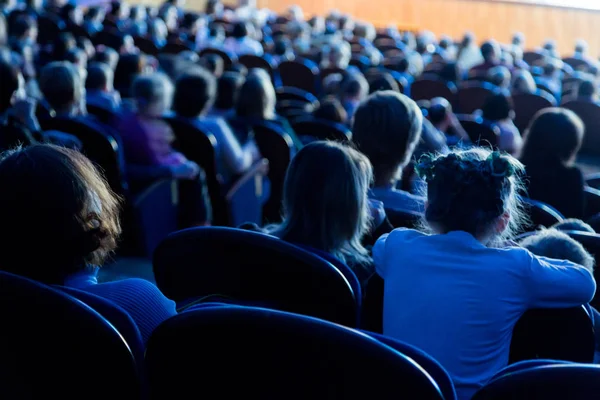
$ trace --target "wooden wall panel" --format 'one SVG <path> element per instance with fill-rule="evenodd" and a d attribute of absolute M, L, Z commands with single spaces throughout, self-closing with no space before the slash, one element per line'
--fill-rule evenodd
<path fill-rule="evenodd" d="M 333 8 L 348 13 L 360 19 L 372 21 L 377 27 L 392 24 L 411 29 L 430 30 L 437 34 L 448 34 L 456 38 L 461 37 L 465 31 L 472 31 L 481 40 L 492 37 L 507 43 L 514 32 L 520 31 L 526 34 L 528 48 L 535 48 L 548 38 L 557 40 L 559 50 L 564 54 L 571 54 L 575 41 L 582 38 L 588 41 L 590 48 L 590 53 L 596 57 L 600 55 L 600 11 L 589 11 L 577 9 L 480 0 L 295 0 L 258 0 L 259 7 L 267 7 L 279 12 L 285 11 L 291 4 L 300 4 L 307 15 L 318 14 L 323 15 Z M 188 0 L 188 7 L 201 10 L 206 0 Z"/>

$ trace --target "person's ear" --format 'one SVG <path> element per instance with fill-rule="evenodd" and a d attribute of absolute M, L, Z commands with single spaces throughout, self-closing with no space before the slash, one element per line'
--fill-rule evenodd
<path fill-rule="evenodd" d="M 496 232 L 499 234 L 503 233 L 507 228 L 510 221 L 510 215 L 508 212 L 504 212 L 498 219 L 496 223 Z"/>

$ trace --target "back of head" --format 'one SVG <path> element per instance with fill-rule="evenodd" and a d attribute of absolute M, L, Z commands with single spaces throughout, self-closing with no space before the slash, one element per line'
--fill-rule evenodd
<path fill-rule="evenodd" d="M 523 213 L 518 194 L 522 186 L 519 176 L 524 169 L 522 164 L 510 156 L 480 148 L 475 148 L 463 151 L 454 151 L 447 155 L 426 155 L 421 158 L 416 168 L 417 173 L 427 182 L 427 205 L 425 215 L 425 223 L 435 233 L 447 233 L 453 231 L 463 231 L 469 233 L 481 241 L 487 243 L 506 237 L 511 237 L 513 233 L 518 231 L 523 221 Z"/>
<path fill-rule="evenodd" d="M 20 72 L 18 68 L 6 61 L 0 59 L 0 114 L 2 114 L 10 107 L 15 94 L 19 89 L 19 79 Z"/>
<path fill-rule="evenodd" d="M 71 111 L 72 107 L 80 102 L 82 94 L 83 84 L 76 68 L 68 62 L 54 62 L 45 66 L 41 72 L 39 82 L 40 89 L 49 105 L 56 111 L 60 113 Z"/>
<path fill-rule="evenodd" d="M 486 41 L 481 47 L 481 53 L 485 61 L 492 62 L 496 61 L 500 58 L 501 52 L 500 48 L 497 42 L 493 41 Z"/>
<path fill-rule="evenodd" d="M 63 285 L 66 276 L 83 269 L 87 263 L 99 265 L 116 246 L 116 239 L 120 232 L 118 215 L 119 203 L 90 161 L 78 152 L 63 148 L 45 145 L 35 145 L 5 153 L 0 162 L 0 185 L 12 195 L 0 197 L 0 213 L 3 223 L 1 227 L 4 231 L 2 245 L 2 270 L 22 275 L 47 283 Z"/>
<path fill-rule="evenodd" d="M 525 134 L 524 140 L 524 144 L 521 155 L 521 159 L 525 165 L 541 167 L 546 164 L 567 164 L 573 161 L 583 141 L 584 127 L 582 120 L 576 114 L 569 110 L 561 108 L 548 108 L 536 113 Z"/>
<path fill-rule="evenodd" d="M 432 124 L 436 126 L 445 121 L 450 113 L 452 112 L 452 108 L 449 102 L 444 98 L 433 98 L 428 109 L 428 118 Z"/>
<path fill-rule="evenodd" d="M 248 28 L 247 23 L 243 21 L 238 21 L 240 22 L 235 23 L 232 30 L 231 35 L 232 37 L 237 39 L 241 39 L 247 36 L 248 36 Z"/>
<path fill-rule="evenodd" d="M 359 107 L 354 115 L 353 132 L 353 139 L 359 150 L 367 156 L 373 165 L 376 186 L 385 186 L 397 179 L 401 168 L 407 164 L 416 146 L 420 139 L 423 115 L 421 111 L 415 102 L 409 98 L 396 92 L 388 91 L 380 91 L 369 96 Z"/>
<path fill-rule="evenodd" d="M 111 89 L 113 85 L 113 72 L 107 64 L 101 63 L 96 62 L 89 65 L 87 69 L 88 73 L 86 81 L 86 90 L 96 90 L 100 91 L 104 90 Z"/>
<path fill-rule="evenodd" d="M 378 74 L 374 79 L 369 80 L 369 94 L 379 91 L 383 91 L 388 90 L 396 92 L 401 92 L 398 84 L 392 75 L 388 72 L 384 72 Z"/>
<path fill-rule="evenodd" d="M 180 116 L 191 118 L 195 118 L 204 113 L 211 107 L 215 100 L 216 94 L 216 80 L 209 72 L 200 67 L 197 67 L 179 77 L 176 82 L 175 93 L 173 103 L 173 110 Z"/>
<path fill-rule="evenodd" d="M 342 100 L 349 99 L 353 99 L 362 100 L 368 95 L 369 91 L 369 85 L 364 76 L 360 73 L 352 73 L 342 80 L 340 87 Z"/>
<path fill-rule="evenodd" d="M 580 98 L 593 98 L 598 95 L 597 94 L 597 89 L 596 84 L 593 80 L 589 79 L 586 79 L 581 82 L 578 87 L 577 96 Z"/>
<path fill-rule="evenodd" d="M 575 48 L 575 53 L 581 54 L 582 55 L 586 53 L 587 51 L 588 45 L 586 41 L 582 40 L 578 40 L 576 43 Z"/>
<path fill-rule="evenodd" d="M 114 71 L 116 68 L 119 61 L 119 55 L 114 49 L 104 46 L 97 49 L 95 54 L 91 61 L 108 64 L 107 65 Z"/>
<path fill-rule="evenodd" d="M 333 142 L 314 142 L 304 147 L 293 159 L 286 174 L 283 197 L 284 221 L 277 229 L 277 235 L 288 241 L 306 245 L 331 253 L 343 259 L 365 260 L 367 253 L 360 243 L 361 238 L 368 228 L 369 218 L 367 192 L 371 178 L 371 166 L 366 157 L 347 146 Z M 327 167 L 323 168 L 323 160 L 327 160 Z"/>
<path fill-rule="evenodd" d="M 574 231 L 592 233 L 596 233 L 594 229 L 587 223 L 579 219 L 570 218 L 559 222 L 553 225 L 552 228 L 556 229 L 560 231 Z"/>
<path fill-rule="evenodd" d="M 439 77 L 445 81 L 447 82 L 451 82 L 455 83 L 459 80 L 460 76 L 460 74 L 459 67 L 457 63 L 446 63 L 448 64 L 444 65 L 439 73 Z"/>
<path fill-rule="evenodd" d="M 226 110 L 233 109 L 239 96 L 239 92 L 244 82 L 244 77 L 238 73 L 226 72 L 219 78 L 217 86 L 217 96 L 215 104 L 215 108 Z"/>
<path fill-rule="evenodd" d="M 322 119 L 338 123 L 345 123 L 348 117 L 346 112 L 339 100 L 334 97 L 328 97 L 321 101 L 319 107 L 313 112 L 313 116 L 316 118 Z"/>
<path fill-rule="evenodd" d="M 224 62 L 221 56 L 217 54 L 210 53 L 204 55 L 200 60 L 200 64 L 204 67 L 216 77 L 219 78 L 223 74 L 224 68 Z"/>
<path fill-rule="evenodd" d="M 514 106 L 511 98 L 506 94 L 502 93 L 498 93 L 487 98 L 482 108 L 482 115 L 484 119 L 491 121 L 500 121 L 505 120 L 512 117 L 514 110 Z"/>
<path fill-rule="evenodd" d="M 522 70 L 515 73 L 513 78 L 512 87 L 512 92 L 515 94 L 532 94 L 536 92 L 537 86 L 533 77 L 529 71 Z"/>
<path fill-rule="evenodd" d="M 499 87 L 505 88 L 508 87 L 511 79 L 511 75 L 510 71 L 507 67 L 503 66 L 497 66 L 492 68 L 487 72 L 488 80 L 493 84 Z"/>
<path fill-rule="evenodd" d="M 128 92 L 134 79 L 139 75 L 142 74 L 146 64 L 146 59 L 143 55 L 137 54 L 127 54 L 121 56 L 116 67 L 114 77 L 114 84 L 116 89 L 120 91 L 122 95 Z"/>
<path fill-rule="evenodd" d="M 173 95 L 173 85 L 166 75 L 159 73 L 149 74 L 151 75 L 140 76 L 135 79 L 132 86 L 132 93 L 136 104 L 137 110 L 140 114 L 153 117 L 159 117 L 165 113 L 171 106 Z"/>
<path fill-rule="evenodd" d="M 236 105 L 236 115 L 243 117 L 253 117 L 261 119 L 272 119 L 275 115 L 275 109 L 276 97 L 273 85 L 269 77 L 255 74 L 250 74 L 240 89 L 239 96 Z"/>
<path fill-rule="evenodd" d="M 76 41 L 74 37 L 71 33 L 63 33 L 58 36 L 54 42 L 53 47 L 53 60 L 60 61 L 64 60 L 66 55 L 69 51 L 77 46 Z"/>
<path fill-rule="evenodd" d="M 595 261 L 593 257 L 588 253 L 582 245 L 570 237 L 566 234 L 555 229 L 543 230 L 520 241 L 520 245 L 536 255 L 561 260 L 567 260 L 573 262 L 586 268 L 593 273 Z"/>

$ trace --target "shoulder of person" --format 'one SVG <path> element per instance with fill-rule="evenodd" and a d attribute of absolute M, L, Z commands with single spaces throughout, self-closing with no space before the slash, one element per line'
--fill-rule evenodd
<path fill-rule="evenodd" d="M 112 283 L 118 284 L 124 291 L 130 291 L 142 302 L 159 302 L 170 301 L 155 284 L 147 280 L 139 278 L 129 278 L 118 281 Z"/>

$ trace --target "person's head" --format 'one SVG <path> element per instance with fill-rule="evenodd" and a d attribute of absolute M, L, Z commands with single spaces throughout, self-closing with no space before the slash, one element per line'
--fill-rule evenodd
<path fill-rule="evenodd" d="M 200 65 L 201 65 L 214 75 L 217 79 L 223 75 L 224 71 L 224 61 L 222 57 L 217 54 L 209 53 L 202 56 L 200 60 Z"/>
<path fill-rule="evenodd" d="M 430 122 L 438 129 L 444 133 L 448 128 L 449 122 L 449 116 L 452 112 L 452 108 L 451 105 L 447 99 L 440 97 L 431 100 L 430 105 L 428 108 L 427 116 Z"/>
<path fill-rule="evenodd" d="M 26 96 L 25 91 L 25 81 L 18 68 L 7 61 L 0 59 L 0 114 L 2 114 L 13 105 L 15 101 L 23 98 Z"/>
<path fill-rule="evenodd" d="M 315 142 L 306 146 L 293 158 L 286 175 L 283 194 L 283 209 L 284 219 L 281 225 L 275 228 L 275 234 L 289 242 L 307 245 L 332 254 L 345 261 L 364 261 L 368 259 L 367 252 L 361 244 L 361 238 L 368 229 L 370 220 L 367 193 L 372 176 L 371 165 L 366 157 L 350 147 L 333 142 Z M 328 166 L 322 168 L 325 159 Z"/>
<path fill-rule="evenodd" d="M 272 83 L 268 75 L 258 74 L 254 73 L 249 75 L 240 90 L 236 105 L 236 115 L 243 117 L 254 117 L 269 120 L 275 117 L 276 94 Z"/>
<path fill-rule="evenodd" d="M 342 81 L 340 87 L 340 96 L 343 101 L 361 102 L 366 98 L 369 93 L 369 85 L 365 77 L 360 73 L 352 73 L 345 77 Z"/>
<path fill-rule="evenodd" d="M 177 30 L 178 22 L 178 12 L 176 7 L 169 3 L 165 3 L 159 11 L 159 18 L 163 20 L 169 32 L 173 32 Z"/>
<path fill-rule="evenodd" d="M 323 51 L 323 65 L 326 67 L 333 67 L 340 68 L 344 69 L 348 67 L 351 57 L 351 47 L 349 43 L 345 41 L 337 41 L 332 44 L 324 46 Z"/>
<path fill-rule="evenodd" d="M 83 92 L 83 84 L 77 68 L 72 64 L 68 62 L 52 62 L 44 67 L 41 72 L 39 80 L 40 89 L 45 99 L 48 103 L 57 113 L 64 114 L 70 114 L 76 109 L 82 100 Z"/>
<path fill-rule="evenodd" d="M 214 105 L 216 109 L 229 110 L 234 108 L 238 98 L 240 90 L 244 82 L 244 77 L 240 74 L 232 72 L 226 72 L 218 79 L 217 88 L 217 97 Z"/>
<path fill-rule="evenodd" d="M 540 111 L 535 115 L 524 135 L 524 144 L 521 155 L 521 159 L 525 165 L 535 164 L 540 166 L 546 163 L 552 163 L 571 164 L 574 160 L 583 140 L 584 132 L 584 125 L 582 121 L 576 114 L 569 110 L 561 108 L 548 108 Z"/>
<path fill-rule="evenodd" d="M 523 33 L 519 32 L 518 32 L 513 35 L 512 40 L 511 42 L 513 46 L 522 47 L 524 46 L 525 41 L 525 37 Z"/>
<path fill-rule="evenodd" d="M 425 226 L 435 233 L 444 234 L 453 231 L 463 231 L 469 233 L 485 244 L 512 237 L 520 228 L 524 219 L 523 207 L 519 195 L 522 189 L 522 183 L 519 177 L 524 171 L 523 165 L 511 156 L 481 148 L 473 148 L 465 151 L 454 151 L 446 155 L 426 155 L 421 158 L 416 166 L 416 172 L 427 184 L 427 200 L 424 218 Z"/>
<path fill-rule="evenodd" d="M 236 39 L 242 39 L 248 36 L 248 23 L 244 21 L 239 21 L 234 24 L 231 34 L 232 37 Z"/>
<path fill-rule="evenodd" d="M 484 119 L 495 122 L 514 118 L 514 106 L 511 97 L 504 93 L 498 93 L 491 96 L 486 99 L 482 108 L 482 115 Z"/>
<path fill-rule="evenodd" d="M 532 253 L 538 256 L 561 260 L 568 260 L 584 267 L 593 273 L 595 262 L 594 258 L 590 255 L 580 243 L 573 239 L 563 232 L 555 229 L 547 229 L 538 232 L 521 240 L 519 244 Z"/>
<path fill-rule="evenodd" d="M 162 19 L 158 18 L 154 18 L 148 25 L 148 32 L 150 36 L 153 40 L 161 41 L 166 39 L 168 35 L 168 29 L 166 23 Z"/>
<path fill-rule="evenodd" d="M 207 112 L 212 106 L 216 97 L 216 80 L 210 73 L 202 68 L 198 67 L 179 77 L 176 82 L 173 104 L 173 109 L 177 115 L 184 117 L 193 118 L 197 117 Z"/>
<path fill-rule="evenodd" d="M 128 97 L 127 94 L 134 79 L 138 76 L 143 74 L 146 66 L 146 57 L 140 54 L 127 54 L 120 57 L 115 70 L 114 79 L 114 85 L 116 89 L 120 91 L 123 97 Z"/>
<path fill-rule="evenodd" d="M 292 44 L 288 37 L 282 36 L 280 36 L 274 40 L 274 54 L 278 56 L 285 56 L 289 55 L 292 51 Z"/>
<path fill-rule="evenodd" d="M 0 185 L 12 194 L 0 199 L 3 235 L 2 248 L 2 270 L 21 275 L 46 283 L 63 285 L 66 277 L 84 269 L 88 264 L 101 265 L 109 254 L 116 248 L 116 241 L 120 233 L 119 212 L 119 202 L 90 160 L 76 151 L 48 145 L 35 145 L 24 148 L 20 148 L 4 153 L 0 161 Z"/>
<path fill-rule="evenodd" d="M 492 40 L 484 43 L 481 47 L 481 53 L 485 61 L 490 63 L 494 63 L 499 61 L 501 54 L 501 50 L 499 44 Z"/>
<path fill-rule="evenodd" d="M 61 16 L 63 20 L 70 22 L 74 24 L 81 25 L 83 22 L 83 13 L 81 8 L 71 3 L 67 3 L 61 10 Z"/>
<path fill-rule="evenodd" d="M 222 24 L 212 24 L 209 29 L 209 37 L 219 41 L 223 41 L 226 37 L 226 33 L 224 28 Z"/>
<path fill-rule="evenodd" d="M 38 30 L 36 20 L 30 16 L 26 15 L 21 15 L 11 24 L 9 32 L 8 32 L 10 37 L 20 41 L 25 42 L 30 45 L 35 43 L 37 39 Z"/>
<path fill-rule="evenodd" d="M 77 44 L 75 39 L 72 34 L 67 32 L 68 33 L 62 33 L 58 36 L 54 42 L 53 49 L 53 59 L 57 61 L 61 61 L 65 59 L 67 53 L 72 49 L 76 48 Z"/>
<path fill-rule="evenodd" d="M 77 43 L 77 48 L 83 50 L 88 60 L 95 56 L 96 52 L 96 50 L 92 42 L 89 38 L 81 36 L 76 39 Z"/>
<path fill-rule="evenodd" d="M 584 55 L 587 53 L 588 45 L 586 41 L 584 40 L 579 40 L 576 42 L 575 49 L 575 54 L 578 55 Z"/>
<path fill-rule="evenodd" d="M 130 35 L 122 32 L 118 34 L 111 35 L 108 41 L 107 46 L 115 50 L 120 54 L 126 54 L 133 53 L 135 48 L 133 37 Z"/>
<path fill-rule="evenodd" d="M 65 60 L 66 61 L 70 62 L 74 65 L 80 70 L 80 74 L 82 72 L 86 72 L 88 62 L 87 55 L 84 51 L 78 48 L 75 48 L 66 53 Z"/>
<path fill-rule="evenodd" d="M 537 88 L 536 82 L 530 72 L 525 70 L 520 70 L 514 74 L 512 81 L 512 94 L 532 94 L 536 92 Z"/>
<path fill-rule="evenodd" d="M 389 90 L 396 92 L 401 92 L 398 84 L 392 75 L 388 72 L 383 72 L 379 73 L 371 79 L 369 79 L 369 94 L 379 91 Z"/>
<path fill-rule="evenodd" d="M 86 81 L 86 89 L 89 91 L 100 91 L 109 92 L 113 90 L 113 86 L 114 74 L 112 70 L 107 64 L 101 63 L 91 63 L 88 67 L 88 73 Z"/>
<path fill-rule="evenodd" d="M 171 106 L 173 98 L 173 85 L 167 76 L 161 73 L 154 73 L 149 75 L 139 76 L 134 80 L 132 87 L 132 93 L 138 113 L 141 115 L 153 117 L 159 117 L 169 110 Z"/>
<path fill-rule="evenodd" d="M 130 12 L 130 19 L 135 22 L 142 22 L 146 20 L 147 16 L 146 8 L 144 6 L 140 5 L 136 5 L 131 7 Z"/>
<path fill-rule="evenodd" d="M 91 61 L 96 62 L 104 63 L 110 66 L 113 71 L 116 69 L 119 59 L 119 54 L 113 49 L 109 47 L 103 46 L 99 46 L 96 52 Z"/>
<path fill-rule="evenodd" d="M 501 65 L 492 68 L 488 70 L 487 75 L 488 81 L 493 84 L 502 88 L 508 88 L 511 79 L 511 75 L 510 71 L 506 66 Z"/>
<path fill-rule="evenodd" d="M 313 116 L 316 118 L 330 121 L 338 123 L 346 123 L 348 118 L 347 112 L 343 107 L 339 100 L 334 97 L 328 97 L 321 101 L 319 107 L 313 112 Z"/>
<path fill-rule="evenodd" d="M 581 81 L 578 87 L 577 96 L 578 98 L 587 99 L 597 99 L 597 90 L 596 83 L 590 79 L 585 80 Z"/>
<path fill-rule="evenodd" d="M 596 233 L 594 229 L 587 223 L 579 219 L 574 218 L 570 218 L 559 222 L 555 224 L 551 227 L 560 231 L 574 231 L 592 233 Z"/>
<path fill-rule="evenodd" d="M 550 59 L 544 64 L 543 69 L 543 75 L 546 77 L 555 79 L 560 69 L 557 64 L 557 61 L 553 59 Z"/>
<path fill-rule="evenodd" d="M 376 186 L 385 186 L 395 182 L 399 177 L 402 168 L 408 163 L 421 136 L 423 114 L 416 103 L 408 97 L 396 92 L 388 91 L 380 91 L 369 96 L 358 108 L 354 116 L 353 127 L 353 139 L 358 149 L 368 157 L 373 165 Z"/>
<path fill-rule="evenodd" d="M 440 78 L 447 82 L 458 82 L 460 79 L 460 75 L 459 65 L 456 63 L 446 63 L 442 68 L 439 73 Z"/>

